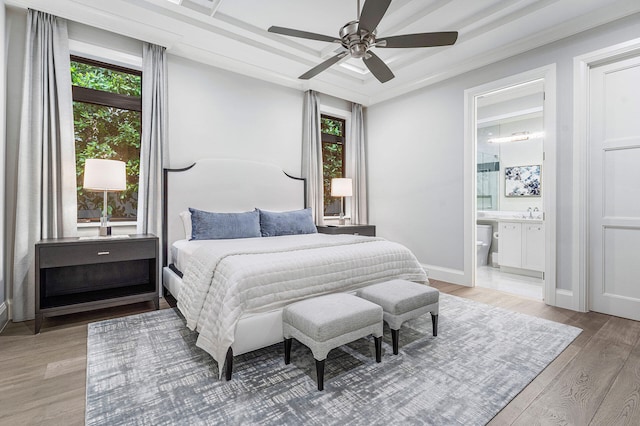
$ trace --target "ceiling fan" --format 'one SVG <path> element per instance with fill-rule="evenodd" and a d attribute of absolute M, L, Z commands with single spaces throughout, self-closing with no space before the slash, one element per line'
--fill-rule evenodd
<path fill-rule="evenodd" d="M 349 22 L 340 29 L 339 38 L 293 29 L 275 26 L 271 26 L 268 31 L 274 33 L 295 37 L 341 44 L 345 50 L 314 67 L 299 77 L 301 79 L 310 79 L 328 68 L 347 56 L 354 58 L 362 58 L 366 66 L 380 82 L 384 83 L 394 78 L 394 74 L 381 58 L 371 51 L 371 47 L 382 48 L 409 48 L 428 47 L 452 45 L 456 42 L 459 33 L 455 31 L 410 34 L 380 38 L 376 38 L 376 28 L 389 7 L 391 0 L 367 0 L 360 13 L 360 0 L 358 0 L 357 5 L 360 19 Z"/>

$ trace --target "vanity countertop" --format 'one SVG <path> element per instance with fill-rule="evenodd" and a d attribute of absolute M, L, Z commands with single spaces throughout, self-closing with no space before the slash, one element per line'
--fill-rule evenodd
<path fill-rule="evenodd" d="M 537 218 L 502 218 L 496 219 L 478 218 L 478 220 L 488 220 L 502 222 L 510 222 L 525 223 L 542 224 L 545 222 L 541 219 Z"/>
<path fill-rule="evenodd" d="M 477 214 L 477 220 L 482 221 L 514 222 L 525 223 L 533 223 L 540 224 L 545 223 L 540 212 L 535 212 L 532 217 L 527 217 L 528 213 L 526 212 L 515 212 L 493 211 L 479 211 Z"/>

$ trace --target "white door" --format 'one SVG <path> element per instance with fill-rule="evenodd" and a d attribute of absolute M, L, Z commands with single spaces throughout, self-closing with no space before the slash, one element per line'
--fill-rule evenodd
<path fill-rule="evenodd" d="M 594 67 L 590 70 L 589 131 L 588 143 L 589 149 L 589 211 L 589 272 L 588 281 L 590 310 L 640 321 L 640 56 Z"/>

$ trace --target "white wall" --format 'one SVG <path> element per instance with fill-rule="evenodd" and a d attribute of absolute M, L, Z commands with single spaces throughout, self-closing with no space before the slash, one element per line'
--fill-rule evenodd
<path fill-rule="evenodd" d="M 369 107 L 367 113 L 367 132 L 370 223 L 377 226 L 377 235 L 398 241 L 408 246 L 421 262 L 455 270 L 462 270 L 463 210 L 462 183 L 463 177 L 463 108 L 462 87 L 445 82 L 437 86 Z"/>
<path fill-rule="evenodd" d="M 5 9 L 4 0 L 0 0 L 0 59 L 2 62 L 0 69 L 0 163 L 5 170 L 5 108 L 5 87 L 6 83 L 5 74 L 6 65 L 5 42 Z M 5 256 L 5 246 L 6 242 L 5 235 L 5 184 L 4 173 L 0 173 L 0 198 L 2 202 L 0 209 L 0 330 L 3 328 L 7 314 L 5 302 L 5 266 L 4 262 Z"/>
<path fill-rule="evenodd" d="M 538 138 L 530 140 L 499 144 L 500 152 L 499 156 L 500 160 L 499 189 L 500 202 L 499 206 L 501 211 L 514 211 L 525 212 L 529 208 L 533 209 L 537 207 L 541 212 L 543 209 L 543 200 L 542 196 L 536 197 L 509 197 L 505 196 L 505 167 L 532 165 L 542 165 L 543 161 L 543 138 Z M 534 118 L 536 119 L 521 120 L 500 124 L 500 133 L 498 137 L 503 137 L 510 136 L 514 133 L 526 131 L 531 133 L 543 131 L 543 125 L 542 118 Z M 542 192 L 544 189 L 544 170 L 541 171 Z"/>
<path fill-rule="evenodd" d="M 176 56 L 168 55 L 169 94 L 168 123 L 169 145 L 169 165 L 174 168 L 187 166 L 200 158 L 239 158 L 272 163 L 280 166 L 290 174 L 301 175 L 301 150 L 303 93 L 248 77 L 243 76 Z"/>
<path fill-rule="evenodd" d="M 557 282 L 559 288 L 570 289 L 572 252 L 572 171 L 573 57 L 638 37 L 640 15 L 636 14 L 626 18 L 554 43 L 386 102 L 369 107 L 367 124 L 369 156 L 370 194 L 370 222 L 378 227 L 379 235 L 402 242 L 411 248 L 422 263 L 462 276 L 464 267 L 463 207 L 464 90 L 486 83 L 553 63 L 557 64 L 557 139 L 558 143 L 557 204 Z"/>

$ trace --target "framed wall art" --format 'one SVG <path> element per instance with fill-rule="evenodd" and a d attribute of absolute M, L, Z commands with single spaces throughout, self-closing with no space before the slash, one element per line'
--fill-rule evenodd
<path fill-rule="evenodd" d="M 529 165 L 525 166 L 517 166 L 505 167 L 505 197 L 537 197 L 541 196 L 541 165 Z"/>

